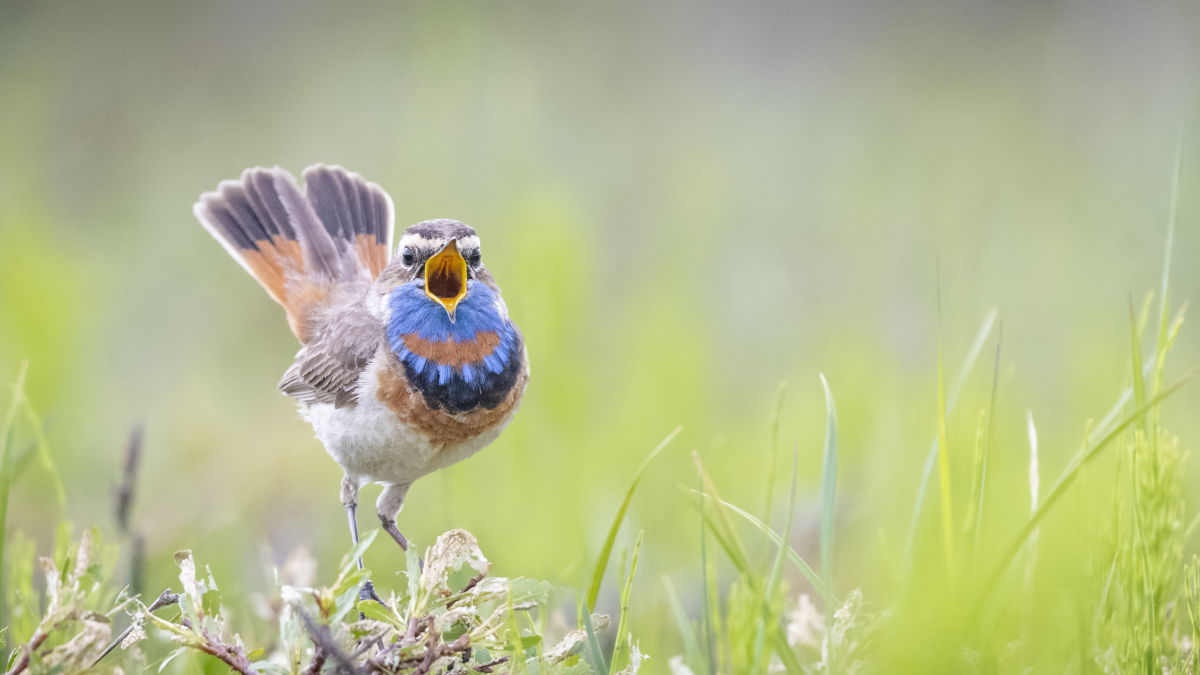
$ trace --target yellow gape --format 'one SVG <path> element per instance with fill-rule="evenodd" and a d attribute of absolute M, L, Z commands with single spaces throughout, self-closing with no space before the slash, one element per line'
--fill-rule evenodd
<path fill-rule="evenodd" d="M 451 239 L 439 252 L 428 259 L 425 268 L 425 293 L 432 299 L 438 302 L 445 308 L 451 322 L 455 321 L 455 308 L 467 293 L 467 263 L 458 250 L 456 239 Z"/>

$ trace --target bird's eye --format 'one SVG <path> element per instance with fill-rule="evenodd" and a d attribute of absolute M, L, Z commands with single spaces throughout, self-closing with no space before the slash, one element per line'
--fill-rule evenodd
<path fill-rule="evenodd" d="M 401 255 L 403 264 L 407 266 L 411 266 L 415 261 L 415 254 L 412 248 L 407 246 L 402 249 Z"/>
<path fill-rule="evenodd" d="M 471 265 L 476 265 L 480 263 L 481 259 L 481 251 L 478 249 L 471 249 L 465 253 L 464 257 L 467 263 Z"/>

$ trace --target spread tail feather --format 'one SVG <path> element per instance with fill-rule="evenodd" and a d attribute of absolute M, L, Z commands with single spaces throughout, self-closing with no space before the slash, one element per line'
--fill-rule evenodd
<path fill-rule="evenodd" d="M 220 182 L 215 192 L 203 193 L 193 208 L 197 218 L 241 266 L 261 284 L 270 296 L 285 308 L 292 331 L 303 342 L 308 342 L 309 319 L 336 285 L 374 280 L 387 264 L 392 246 L 393 212 L 391 199 L 379 186 L 337 166 L 317 165 L 304 170 L 307 192 L 303 194 L 291 174 L 281 168 L 255 168 L 244 171 L 240 179 Z"/>

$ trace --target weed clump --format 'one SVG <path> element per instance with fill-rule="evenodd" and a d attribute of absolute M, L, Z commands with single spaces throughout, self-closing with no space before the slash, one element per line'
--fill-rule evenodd
<path fill-rule="evenodd" d="M 383 601 L 360 598 L 370 570 L 356 568 L 355 560 L 374 540 L 374 532 L 343 560 L 335 579 L 325 586 L 298 586 L 277 580 L 270 645 L 248 646 L 238 631 L 239 620 L 225 607 L 223 594 L 210 569 L 198 567 L 191 550 L 176 553 L 181 593 L 166 590 L 150 605 L 121 593 L 112 599 L 102 565 L 93 565 L 93 534 L 87 533 L 67 551 L 65 568 L 47 557 L 40 560 L 47 582 L 47 605 L 31 631 L 8 635 L 21 641 L 6 669 L 10 673 L 122 672 L 122 667 L 147 668 L 148 653 L 161 653 L 163 644 L 175 646 L 148 666 L 162 671 L 172 660 L 206 655 L 243 674 L 296 673 L 459 673 L 528 670 L 545 673 L 597 673 L 584 656 L 588 630 L 572 630 L 551 646 L 544 646 L 543 619 L 552 585 L 540 580 L 490 576 L 490 565 L 471 533 L 456 529 L 441 535 L 420 557 L 412 550 L 407 555 L 406 583 L 386 591 Z M 636 673 L 643 658 L 630 637 L 627 673 Z M 113 640 L 112 624 L 123 609 L 129 616 L 130 626 Z M 588 616 L 589 625 L 607 627 L 607 616 Z M 31 581 L 20 592 L 33 594 Z"/>

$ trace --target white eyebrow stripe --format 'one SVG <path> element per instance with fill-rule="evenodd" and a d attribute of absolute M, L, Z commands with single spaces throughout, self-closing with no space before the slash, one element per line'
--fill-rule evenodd
<path fill-rule="evenodd" d="M 432 238 L 426 237 L 420 234 L 412 233 L 402 236 L 399 244 L 398 249 L 402 249 L 406 246 L 410 246 L 416 249 L 438 251 L 444 244 L 444 240 L 440 238 Z M 460 251 L 464 251 L 481 248 L 480 238 L 476 235 L 472 235 L 458 239 L 458 247 Z"/>

